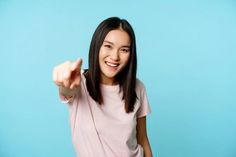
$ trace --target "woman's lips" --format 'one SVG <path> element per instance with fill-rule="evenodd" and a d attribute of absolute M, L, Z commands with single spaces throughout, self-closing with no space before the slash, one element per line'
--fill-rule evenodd
<path fill-rule="evenodd" d="M 105 63 L 108 67 L 110 70 L 115 71 L 118 69 L 119 64 L 118 63 L 114 63 L 105 61 Z"/>
<path fill-rule="evenodd" d="M 108 66 L 113 67 L 118 67 L 120 65 L 118 63 L 106 62 L 108 61 L 105 62 Z"/>

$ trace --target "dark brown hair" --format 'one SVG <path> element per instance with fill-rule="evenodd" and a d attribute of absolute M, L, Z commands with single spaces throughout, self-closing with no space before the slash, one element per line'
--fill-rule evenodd
<path fill-rule="evenodd" d="M 118 18 L 119 17 L 110 17 L 99 24 L 94 33 L 91 42 L 89 52 L 89 67 L 86 73 L 85 74 L 86 80 L 86 84 L 88 91 L 90 95 L 94 100 L 100 104 L 102 104 L 103 100 L 100 88 L 100 72 L 99 61 L 99 52 L 105 38 L 108 33 L 112 30 L 118 29 L 122 28 L 121 29 L 129 34 L 131 41 L 130 54 L 130 58 L 128 63 L 124 69 L 119 73 L 117 74 L 116 79 L 118 80 L 120 87 L 121 90 L 123 90 L 123 95 L 122 99 L 124 100 L 125 104 L 125 111 L 128 113 L 133 111 L 137 96 L 135 91 L 136 81 L 137 62 L 136 47 L 135 35 L 133 30 L 132 27 L 127 20 Z"/>

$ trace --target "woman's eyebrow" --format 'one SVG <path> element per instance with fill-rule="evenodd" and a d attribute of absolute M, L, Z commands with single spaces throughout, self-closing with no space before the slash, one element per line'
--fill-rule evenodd
<path fill-rule="evenodd" d="M 125 48 L 130 48 L 130 46 L 128 45 L 125 45 L 121 47 Z"/>
<path fill-rule="evenodd" d="M 114 45 L 112 42 L 108 41 L 105 40 L 104 42 Z"/>
<path fill-rule="evenodd" d="M 114 45 L 114 43 L 106 40 L 103 41 L 106 43 L 110 43 L 108 44 Z M 130 45 L 124 45 L 120 47 L 126 48 L 130 48 Z"/>

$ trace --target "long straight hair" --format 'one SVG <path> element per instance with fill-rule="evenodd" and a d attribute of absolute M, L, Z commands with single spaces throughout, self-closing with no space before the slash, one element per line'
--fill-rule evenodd
<path fill-rule="evenodd" d="M 103 100 L 100 87 L 100 72 L 101 72 L 99 64 L 99 52 L 102 45 L 107 34 L 111 31 L 117 29 L 121 29 L 126 32 L 127 32 L 131 39 L 130 56 L 128 63 L 122 71 L 117 74 L 116 79 L 118 80 L 120 87 L 121 90 L 123 90 L 123 94 L 122 99 L 124 100 L 125 104 L 125 111 L 128 113 L 133 111 L 134 110 L 134 106 L 137 98 L 137 95 L 135 91 L 136 83 L 137 60 L 136 50 L 136 46 L 135 35 L 133 30 L 132 27 L 127 20 L 118 18 L 119 17 L 110 17 L 99 24 L 94 33 L 91 42 L 89 52 L 89 66 L 87 72 L 84 74 L 86 79 L 86 85 L 89 93 L 92 98 L 101 105 L 103 102 Z"/>

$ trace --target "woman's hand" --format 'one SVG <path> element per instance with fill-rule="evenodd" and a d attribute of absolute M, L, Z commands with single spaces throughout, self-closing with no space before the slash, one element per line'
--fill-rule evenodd
<path fill-rule="evenodd" d="M 78 60 L 74 62 L 68 61 L 65 62 L 55 67 L 54 66 L 53 75 L 53 80 L 56 85 L 60 87 L 64 88 L 68 90 L 73 90 L 78 87 L 79 87 L 81 79 L 81 70 L 82 60 L 80 57 Z"/>

